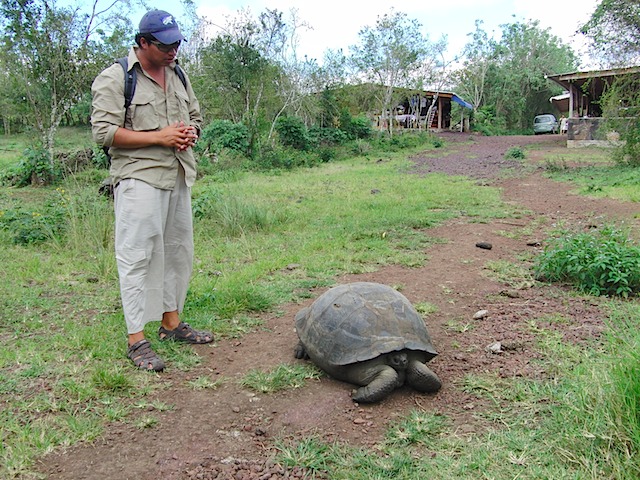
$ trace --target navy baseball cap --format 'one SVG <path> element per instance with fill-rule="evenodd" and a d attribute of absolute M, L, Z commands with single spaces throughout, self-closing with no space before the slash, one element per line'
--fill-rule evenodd
<path fill-rule="evenodd" d="M 139 25 L 139 34 L 151 34 L 160 42 L 168 45 L 185 40 L 179 29 L 177 22 L 171 14 L 165 11 L 159 10 L 153 10 L 146 13 L 142 18 Z"/>

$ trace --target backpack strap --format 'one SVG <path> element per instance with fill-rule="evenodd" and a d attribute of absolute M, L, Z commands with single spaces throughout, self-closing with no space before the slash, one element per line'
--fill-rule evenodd
<path fill-rule="evenodd" d="M 128 64 L 128 57 L 123 57 L 116 60 L 116 63 L 120 64 L 124 73 L 124 103 L 125 111 L 130 107 L 135 91 L 137 79 L 137 73 L 135 67 L 132 67 L 129 71 Z M 176 61 L 175 72 L 186 90 L 187 87 L 187 80 L 184 72 Z M 109 147 L 103 147 L 102 148 L 109 163 L 109 166 L 111 163 L 111 157 L 109 153 Z M 111 189 L 111 195 L 113 192 Z"/>
<path fill-rule="evenodd" d="M 187 87 L 187 81 L 186 76 L 184 72 L 176 61 L 175 68 L 174 67 L 175 72 L 179 78 L 186 90 Z"/>
<path fill-rule="evenodd" d="M 128 57 L 123 57 L 116 60 L 116 62 L 120 64 L 124 72 L 125 77 L 124 90 L 124 98 L 125 100 L 124 105 L 126 111 L 131 104 L 135 92 L 137 77 L 137 73 L 135 67 L 134 67 L 129 70 L 128 65 Z M 185 73 L 177 63 L 176 64 L 174 70 L 184 87 L 187 88 L 187 81 Z"/>
<path fill-rule="evenodd" d="M 135 66 L 129 70 L 128 65 L 128 57 L 123 57 L 116 60 L 118 64 L 119 63 L 123 69 L 125 78 L 124 87 L 124 98 L 125 100 L 124 105 L 126 111 L 131 104 L 135 92 L 137 76 Z"/>

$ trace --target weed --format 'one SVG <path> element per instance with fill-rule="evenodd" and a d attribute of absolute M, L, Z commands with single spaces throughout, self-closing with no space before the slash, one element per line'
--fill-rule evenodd
<path fill-rule="evenodd" d="M 241 385 L 262 393 L 273 393 L 282 390 L 299 388 L 305 385 L 305 380 L 318 378 L 322 375 L 319 370 L 311 364 L 299 365 L 286 365 L 282 364 L 270 371 L 265 371 L 257 369 L 252 370 L 246 373 L 241 381 Z"/>
<path fill-rule="evenodd" d="M 94 386 L 101 390 L 113 392 L 128 392 L 134 385 L 130 378 L 123 372 L 119 369 L 115 369 L 112 367 L 102 367 L 93 372 L 92 379 Z"/>
<path fill-rule="evenodd" d="M 521 147 L 516 146 L 512 147 L 511 147 L 505 152 L 504 157 L 507 159 L 525 159 L 526 156 L 524 151 Z"/>
<path fill-rule="evenodd" d="M 631 242 L 626 232 L 612 225 L 606 225 L 594 231 L 586 232 L 566 232 L 558 238 L 551 239 L 548 245 L 535 261 L 535 271 L 537 278 L 545 281 L 570 283 L 581 291 L 594 295 L 615 295 L 627 297 L 640 291 L 640 248 Z"/>
<path fill-rule="evenodd" d="M 430 412 L 413 410 L 409 415 L 403 418 L 390 427 L 386 436 L 386 441 L 391 444 L 401 445 L 412 444 L 422 444 L 427 445 L 437 437 L 446 432 L 449 422 L 446 417 Z"/>
<path fill-rule="evenodd" d="M 555 157 L 557 158 L 545 159 L 545 170 L 551 173 L 555 173 L 564 172 L 568 170 L 569 168 L 566 161 L 563 157 Z"/>
<path fill-rule="evenodd" d="M 437 312 L 439 310 L 437 306 L 428 302 L 418 302 L 414 304 L 414 306 L 419 313 L 423 316 L 425 316 L 425 317 Z"/>
<path fill-rule="evenodd" d="M 313 437 L 309 437 L 298 441 L 284 441 L 280 438 L 276 443 L 275 447 L 277 451 L 277 460 L 286 466 L 291 467 L 300 467 L 319 473 L 326 471 L 328 462 L 327 458 L 332 459 L 333 448 L 325 443 Z"/>
<path fill-rule="evenodd" d="M 159 420 L 155 417 L 153 416 L 145 415 L 136 421 L 135 424 L 136 427 L 141 430 L 147 429 L 155 427 L 159 424 Z"/>
<path fill-rule="evenodd" d="M 498 260 L 485 263 L 485 269 L 489 277 L 505 284 L 512 288 L 520 289 L 532 287 L 535 282 L 533 276 L 529 270 L 518 264 L 506 261 Z"/>
<path fill-rule="evenodd" d="M 218 388 L 222 383 L 222 378 L 215 381 L 211 380 L 211 378 L 207 376 L 202 376 L 192 380 L 188 381 L 187 383 L 189 387 L 195 390 L 200 390 L 209 389 L 214 390 Z"/>
<path fill-rule="evenodd" d="M 464 333 L 472 330 L 476 328 L 474 324 L 468 322 L 460 321 L 453 319 L 452 320 L 448 320 L 446 325 L 448 329 L 458 333 Z"/>

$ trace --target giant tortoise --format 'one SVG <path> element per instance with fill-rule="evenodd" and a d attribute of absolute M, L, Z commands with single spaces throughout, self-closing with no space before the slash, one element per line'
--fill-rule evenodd
<path fill-rule="evenodd" d="M 357 282 L 337 286 L 330 289 L 315 300 L 310 306 L 299 311 L 295 318 L 296 328 L 300 341 L 295 350 L 295 358 L 308 358 L 333 378 L 361 386 L 351 394 L 355 402 L 378 402 L 404 383 L 421 392 L 437 392 L 441 386 L 439 378 L 425 364 L 437 355 L 423 320 L 407 298 L 391 287 L 382 284 L 366 282 Z"/>

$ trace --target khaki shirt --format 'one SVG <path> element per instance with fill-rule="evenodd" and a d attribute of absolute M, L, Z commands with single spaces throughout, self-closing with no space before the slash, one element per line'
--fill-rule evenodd
<path fill-rule="evenodd" d="M 125 113 L 124 104 L 124 73 L 120 64 L 115 63 L 99 74 L 92 84 L 92 112 L 91 119 L 93 139 L 100 145 L 110 147 L 111 163 L 110 172 L 114 185 L 126 178 L 138 179 L 160 189 L 170 190 L 174 188 L 180 163 L 184 169 L 187 186 L 192 186 L 196 176 L 196 162 L 191 147 L 184 151 L 160 146 L 152 146 L 141 148 L 118 148 L 112 146 L 116 131 L 120 127 L 136 131 L 153 131 L 181 121 L 188 125 L 196 126 L 199 133 L 202 120 L 198 101 L 188 80 L 186 90 L 177 74 L 173 71 L 175 64 L 167 67 L 165 90 L 144 72 L 136 56 L 136 47 L 132 47 L 128 55 L 129 69 L 133 64 L 137 70 L 137 78 L 135 92 L 130 106 Z"/>

